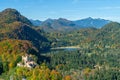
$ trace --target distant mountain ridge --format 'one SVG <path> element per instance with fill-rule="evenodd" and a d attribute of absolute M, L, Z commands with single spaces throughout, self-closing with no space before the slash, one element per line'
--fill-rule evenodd
<path fill-rule="evenodd" d="M 35 26 L 40 26 L 42 22 L 43 21 L 38 20 L 34 20 L 30 19 L 31 23 Z"/>
<path fill-rule="evenodd" d="M 62 18 L 56 19 L 48 19 L 44 21 L 40 22 L 42 21 L 37 20 L 33 20 L 31 21 L 35 27 L 37 25 L 33 23 L 38 23 L 37 27 L 38 26 L 40 26 L 45 32 L 47 29 L 47 32 L 52 30 L 61 31 L 66 31 L 66 30 L 70 31 L 82 28 L 86 28 L 91 27 L 100 28 L 107 24 L 111 22 L 111 21 L 103 19 L 98 18 L 96 19 L 89 17 L 90 18 L 80 19 L 82 20 L 77 20 L 73 21 Z"/>
<path fill-rule="evenodd" d="M 107 24 L 111 22 L 110 20 L 101 19 L 99 18 L 96 19 L 89 17 L 84 19 L 74 21 L 75 24 L 79 26 L 86 27 L 91 27 L 100 28 Z"/>
<path fill-rule="evenodd" d="M 77 28 L 75 24 L 71 21 L 63 18 L 58 18 L 60 19 L 48 19 L 42 22 L 40 26 L 43 30 L 48 32 L 51 31 L 71 31 L 76 29 Z"/>

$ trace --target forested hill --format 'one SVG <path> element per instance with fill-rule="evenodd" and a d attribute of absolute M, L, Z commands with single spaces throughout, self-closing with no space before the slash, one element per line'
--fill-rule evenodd
<path fill-rule="evenodd" d="M 47 39 L 48 38 L 46 38 L 40 34 L 35 30 L 32 28 L 32 25 L 30 21 L 25 17 L 20 14 L 17 10 L 8 8 L 8 9 L 3 10 L 5 11 L 0 12 L 0 38 L 1 40 L 4 39 L 8 38 L 13 39 L 26 40 L 31 41 L 31 42 L 38 50 L 42 50 L 48 48 L 49 48 L 50 43 L 49 42 Z"/>
<path fill-rule="evenodd" d="M 1 12 L 0 13 L 0 23 L 12 23 L 17 21 L 23 23 L 30 25 L 32 25 L 32 24 L 27 18 L 20 14 L 17 10 L 9 8 L 6 9 Z"/>
<path fill-rule="evenodd" d="M 102 28 L 96 33 L 95 38 L 93 42 L 95 42 L 95 43 L 100 45 L 104 47 L 106 46 L 106 47 L 110 46 L 108 47 L 117 47 L 117 49 L 120 45 L 120 37 L 119 39 L 120 35 L 120 23 L 114 22 L 112 22 L 106 25 Z"/>
<path fill-rule="evenodd" d="M 119 45 L 120 37 L 119 39 L 120 33 L 119 34 L 120 30 L 120 23 L 114 22 L 110 22 L 112 23 L 107 24 L 100 29 L 94 28 L 88 28 L 82 29 L 67 33 L 56 33 L 56 32 L 54 33 L 46 34 L 47 38 L 48 36 L 49 38 L 52 42 L 52 46 L 69 46 L 78 45 L 87 44 L 91 44 L 92 47 L 94 45 L 95 47 L 95 44 L 99 44 L 100 45 L 101 43 L 101 46 L 114 46 L 114 47 Z"/>

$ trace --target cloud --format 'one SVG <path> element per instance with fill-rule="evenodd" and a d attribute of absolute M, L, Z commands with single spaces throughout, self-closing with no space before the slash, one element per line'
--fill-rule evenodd
<path fill-rule="evenodd" d="M 117 6 L 113 7 L 103 7 L 97 9 L 106 10 L 116 9 L 120 9 L 120 6 Z"/>

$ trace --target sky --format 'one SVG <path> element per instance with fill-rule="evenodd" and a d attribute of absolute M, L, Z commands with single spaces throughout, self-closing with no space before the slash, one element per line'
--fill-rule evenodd
<path fill-rule="evenodd" d="M 120 0 L 0 0 L 0 12 L 5 9 L 8 8 L 12 8 L 16 9 L 23 15 L 30 19 L 46 20 L 46 19 L 50 18 L 54 19 L 61 18 L 65 18 L 69 20 L 76 20 L 89 17 L 98 18 L 108 19 L 114 21 L 120 22 Z"/>

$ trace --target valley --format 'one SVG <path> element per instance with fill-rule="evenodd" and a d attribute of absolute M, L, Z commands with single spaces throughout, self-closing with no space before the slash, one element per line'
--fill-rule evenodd
<path fill-rule="evenodd" d="M 17 10 L 9 8 L 0 12 L 0 79 L 7 80 L 119 80 L 120 78 L 120 23 L 107 20 L 99 19 L 86 18 L 76 22 L 78 25 L 78 22 L 80 26 L 76 25 L 74 21 L 70 21 L 66 19 L 61 18 L 53 20 L 49 19 L 43 22 L 39 21 L 35 22 L 39 25 L 36 26 L 28 19 L 21 14 Z M 91 21 L 94 23 L 98 24 L 99 22 L 99 26 L 93 25 L 87 26 L 89 25 L 85 25 L 91 23 Z M 85 26 L 81 26 L 81 22 L 83 22 L 84 20 L 84 25 Z M 33 65 L 31 64 L 35 64 L 35 66 L 31 67 L 29 67 Z"/>

